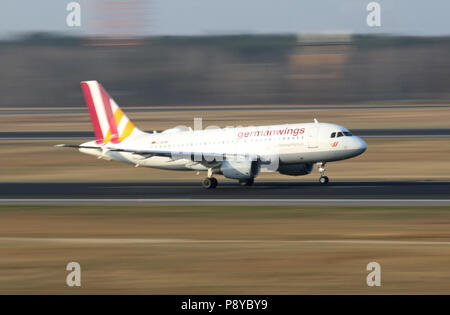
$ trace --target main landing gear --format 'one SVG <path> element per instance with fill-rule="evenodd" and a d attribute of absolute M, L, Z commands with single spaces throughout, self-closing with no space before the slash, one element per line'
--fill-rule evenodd
<path fill-rule="evenodd" d="M 213 189 L 217 187 L 218 183 L 217 179 L 213 177 L 212 178 L 213 172 L 212 168 L 209 168 L 208 171 L 207 178 L 205 178 L 202 183 L 202 184 L 205 189 Z"/>
<path fill-rule="evenodd" d="M 325 163 L 321 162 L 318 162 L 317 164 L 319 172 L 320 172 L 321 176 L 319 179 L 319 183 L 325 185 L 323 184 L 327 184 L 329 182 L 329 178 L 326 176 L 325 175 Z"/>
<path fill-rule="evenodd" d="M 213 177 L 208 177 L 203 180 L 202 184 L 205 189 L 212 189 L 217 187 L 218 183 L 217 179 Z"/>

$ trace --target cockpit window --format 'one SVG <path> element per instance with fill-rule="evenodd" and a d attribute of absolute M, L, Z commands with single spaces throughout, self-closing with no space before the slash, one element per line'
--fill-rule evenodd
<path fill-rule="evenodd" d="M 331 137 L 330 135 L 331 138 L 335 138 L 336 134 L 336 132 L 331 133 Z"/>
<path fill-rule="evenodd" d="M 342 132 L 338 132 L 337 135 L 337 137 L 342 137 L 343 135 L 343 133 Z"/>
<path fill-rule="evenodd" d="M 343 132 L 345 136 L 352 136 L 352 133 L 350 132 Z"/>

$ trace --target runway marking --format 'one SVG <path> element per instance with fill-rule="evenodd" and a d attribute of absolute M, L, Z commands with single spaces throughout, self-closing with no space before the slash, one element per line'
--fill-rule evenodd
<path fill-rule="evenodd" d="M 21 198 L 19 199 L 11 198 L 0 199 L 0 204 L 92 204 L 182 204 L 232 204 L 277 205 L 368 205 L 450 205 L 450 199 L 312 199 L 266 198 L 253 199 L 237 198 L 224 199 L 204 198 L 195 199 L 189 198 L 132 198 L 64 198 Z"/>
<path fill-rule="evenodd" d="M 41 237 L 37 238 L 31 237 L 0 237 L 0 242 L 28 242 L 51 243 L 91 244 L 110 244 L 114 245 L 147 244 L 287 244 L 297 244 L 301 245 L 314 244 L 337 244 L 384 245 L 446 245 L 450 246 L 450 241 L 406 241 L 384 240 L 309 240 L 243 240 L 221 239 L 215 240 L 163 238 L 45 238 Z"/>

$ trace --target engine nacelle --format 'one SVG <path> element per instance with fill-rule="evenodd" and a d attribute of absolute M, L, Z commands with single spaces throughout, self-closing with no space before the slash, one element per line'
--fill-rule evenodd
<path fill-rule="evenodd" d="M 236 160 L 225 160 L 220 168 L 220 173 L 224 175 L 225 177 L 235 179 L 248 179 L 256 177 L 260 171 L 260 165 L 259 161 L 255 161 L 243 160 L 242 161 Z"/>
<path fill-rule="evenodd" d="M 298 164 L 284 164 L 279 166 L 278 171 L 280 174 L 289 175 L 293 176 L 306 175 L 312 172 L 313 168 L 313 163 L 300 163 Z"/>

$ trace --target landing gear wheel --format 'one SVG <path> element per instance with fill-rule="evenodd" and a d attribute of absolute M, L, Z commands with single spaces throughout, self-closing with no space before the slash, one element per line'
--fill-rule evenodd
<path fill-rule="evenodd" d="M 217 184 L 218 184 L 217 179 L 216 179 L 212 177 L 210 178 L 205 178 L 202 183 L 202 184 L 205 189 L 209 189 L 216 188 Z"/>
<path fill-rule="evenodd" d="M 252 179 L 244 180 L 239 180 L 239 184 L 242 186 L 249 186 L 253 185 L 254 181 L 254 178 L 250 178 Z"/>
<path fill-rule="evenodd" d="M 319 180 L 320 184 L 327 184 L 329 182 L 329 178 L 326 176 L 321 176 Z"/>
<path fill-rule="evenodd" d="M 325 175 L 325 162 L 318 162 L 317 165 L 319 173 L 320 171 L 321 177 L 319 179 L 320 184 L 322 184 L 323 185 L 328 183 L 329 182 L 329 178 L 326 176 Z"/>

